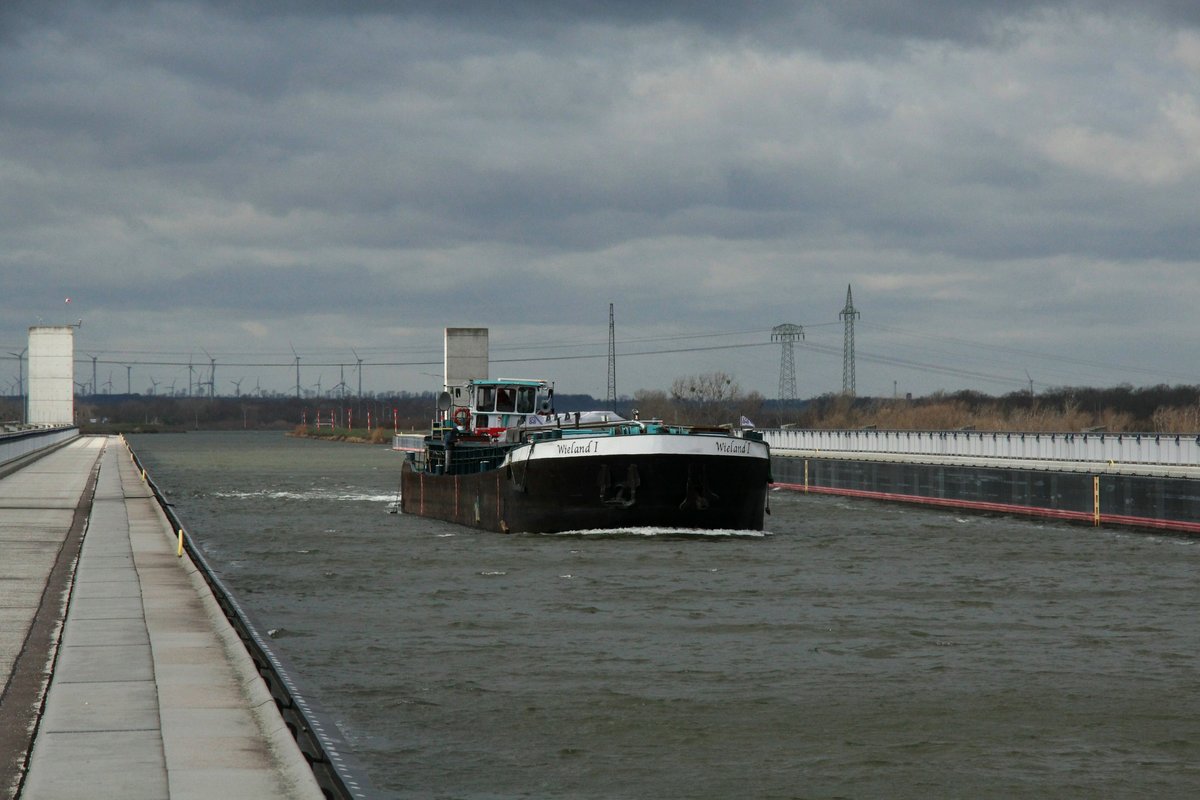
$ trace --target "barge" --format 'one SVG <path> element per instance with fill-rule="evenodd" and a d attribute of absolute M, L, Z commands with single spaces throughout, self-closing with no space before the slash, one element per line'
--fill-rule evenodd
<path fill-rule="evenodd" d="M 623 530 L 633 528 L 763 530 L 770 481 L 770 449 L 759 432 L 669 424 L 661 420 L 625 419 L 611 412 L 555 413 L 552 385 L 542 380 L 471 378 L 445 386 L 429 435 L 396 436 L 396 449 L 406 452 L 401 469 L 401 511 L 491 531 L 545 533 L 602 529 Z"/>

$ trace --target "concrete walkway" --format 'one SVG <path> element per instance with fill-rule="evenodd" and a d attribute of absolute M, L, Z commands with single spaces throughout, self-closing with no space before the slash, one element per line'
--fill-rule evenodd
<path fill-rule="evenodd" d="M 8 533 L 21 527 L 13 518 L 32 512 L 43 493 L 55 497 L 54 525 L 43 511 L 44 529 L 57 526 L 66 556 L 70 554 L 66 506 L 73 491 L 77 499 L 98 456 L 99 469 L 59 645 L 53 659 L 53 675 L 19 795 L 24 800 L 87 798 L 321 798 L 317 784 L 246 652 L 188 557 L 177 558 L 173 533 L 119 439 L 85 438 L 0 481 L 0 545 L 5 578 L 10 569 Z M 21 598 L 32 598 L 36 576 L 49 575 L 47 545 L 16 548 L 13 555 L 25 554 Z M 0 658 L 13 646 L 6 615 Z M 11 614 L 15 626 L 28 616 L 32 631 L 34 615 L 22 609 Z M 3 504 L 14 479 L 13 495 L 28 498 L 24 504 Z M 0 607 L 7 611 L 6 593 L 0 588 Z"/>

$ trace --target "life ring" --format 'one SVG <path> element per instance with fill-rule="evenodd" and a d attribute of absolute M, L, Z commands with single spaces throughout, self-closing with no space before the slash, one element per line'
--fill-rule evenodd
<path fill-rule="evenodd" d="M 455 423 L 460 426 L 466 428 L 470 420 L 470 410 L 465 407 L 459 407 L 454 411 L 453 418 Z"/>

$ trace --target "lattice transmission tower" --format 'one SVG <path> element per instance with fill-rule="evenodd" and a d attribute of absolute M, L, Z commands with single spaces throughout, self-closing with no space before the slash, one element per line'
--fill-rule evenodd
<path fill-rule="evenodd" d="M 851 288 L 848 283 L 845 307 L 839 313 L 839 318 L 844 320 L 843 384 L 842 393 L 853 397 L 856 393 L 855 380 L 855 362 L 854 321 L 862 315 L 853 306 Z"/>
<path fill-rule="evenodd" d="M 616 411 L 617 396 L 616 383 L 615 325 L 614 320 L 614 308 L 611 302 L 609 308 L 609 330 L 608 353 L 608 375 L 607 404 L 611 410 Z"/>
<path fill-rule="evenodd" d="M 772 330 L 771 338 L 772 342 L 777 341 L 781 343 L 781 360 L 778 399 L 782 401 L 795 400 L 797 395 L 797 389 L 793 346 L 795 341 L 804 340 L 804 332 L 802 326 L 793 324 L 783 324 L 775 326 Z"/>

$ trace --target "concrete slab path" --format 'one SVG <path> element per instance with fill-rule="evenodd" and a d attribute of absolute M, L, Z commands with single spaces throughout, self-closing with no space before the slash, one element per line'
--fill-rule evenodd
<path fill-rule="evenodd" d="M 88 798 L 319 798 L 323 795 L 252 662 L 188 556 L 177 557 L 173 533 L 119 438 L 83 438 L 0 481 L 0 675 L 7 675 L 3 705 L 40 704 L 16 689 L 10 692 L 21 652 L 38 661 L 37 648 L 29 639 L 40 614 L 63 618 L 63 590 L 44 599 L 55 561 L 72 560 L 69 530 L 81 497 L 88 512 L 58 645 L 39 657 L 53 670 L 31 751 L 16 773 L 21 800 Z M 0 762 L 24 761 L 12 742 L 0 739 Z M 87 481 L 97 465 L 94 496 L 88 504 Z M 0 796 L 15 796 L 11 773 L 8 788 L 0 782 Z"/>

